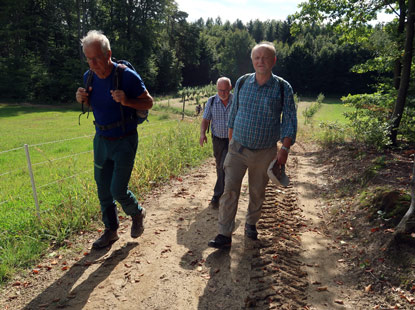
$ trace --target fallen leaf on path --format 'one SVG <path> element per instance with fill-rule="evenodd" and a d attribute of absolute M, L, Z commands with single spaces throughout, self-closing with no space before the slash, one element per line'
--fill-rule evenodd
<path fill-rule="evenodd" d="M 60 269 L 63 271 L 65 271 L 69 269 L 69 267 L 67 266 L 65 266 Z"/>
<path fill-rule="evenodd" d="M 33 269 L 32 272 L 34 274 L 39 274 L 39 270 L 35 269 Z"/>
<path fill-rule="evenodd" d="M 317 281 L 315 281 L 311 284 L 316 285 L 321 285 L 321 282 Z"/>
<path fill-rule="evenodd" d="M 368 292 L 367 293 L 371 291 L 372 289 L 372 285 L 371 284 L 367 286 L 366 286 L 364 290 L 366 291 L 364 292 Z"/>
<path fill-rule="evenodd" d="M 322 287 L 318 287 L 317 290 L 319 292 L 328 291 L 328 287 L 326 286 Z"/>
<path fill-rule="evenodd" d="M 335 300 L 334 302 L 338 304 L 343 305 L 344 304 L 343 300 Z"/>

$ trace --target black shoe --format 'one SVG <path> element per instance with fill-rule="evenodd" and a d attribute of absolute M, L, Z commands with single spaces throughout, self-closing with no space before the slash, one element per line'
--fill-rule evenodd
<path fill-rule="evenodd" d="M 245 226 L 245 235 L 249 238 L 253 240 L 257 240 L 258 232 L 257 233 L 256 225 L 250 225 L 246 223 Z"/>
<path fill-rule="evenodd" d="M 140 213 L 141 214 L 133 215 L 132 217 L 131 236 L 133 238 L 137 238 L 142 235 L 142 234 L 144 231 L 144 219 L 146 215 L 146 211 L 143 207 Z"/>
<path fill-rule="evenodd" d="M 211 247 L 221 249 L 226 249 L 231 247 L 231 245 L 232 239 L 229 237 L 224 236 L 224 235 L 219 234 L 214 238 L 216 239 L 211 240 L 208 242 L 208 246 Z"/>
<path fill-rule="evenodd" d="M 93 243 L 92 247 L 96 249 L 103 248 L 108 246 L 118 240 L 119 238 L 116 230 L 112 230 L 106 229 L 105 230 L 102 236 Z"/>
<path fill-rule="evenodd" d="M 209 203 L 209 207 L 211 207 L 213 209 L 218 209 L 219 207 L 219 198 L 213 197 L 211 200 L 210 205 Z"/>

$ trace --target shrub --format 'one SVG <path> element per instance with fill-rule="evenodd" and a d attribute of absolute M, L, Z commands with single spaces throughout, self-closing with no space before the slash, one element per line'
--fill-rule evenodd
<path fill-rule="evenodd" d="M 391 106 L 390 98 L 378 93 L 368 94 L 350 95 L 341 99 L 344 103 L 355 108 L 354 111 L 344 113 L 345 117 L 350 120 L 349 126 L 351 130 L 351 138 L 357 143 L 362 143 L 368 147 L 381 150 L 391 144 L 389 137 L 389 134 L 391 126 L 391 121 L 389 117 L 391 111 L 389 107 Z"/>

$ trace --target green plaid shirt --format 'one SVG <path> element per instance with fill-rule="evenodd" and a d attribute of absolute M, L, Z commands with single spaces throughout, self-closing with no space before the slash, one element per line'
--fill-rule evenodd
<path fill-rule="evenodd" d="M 271 78 L 262 86 L 258 85 L 255 78 L 255 73 L 252 73 L 246 80 L 239 91 L 239 105 L 237 102 L 240 77 L 235 86 L 235 90 L 231 109 L 229 117 L 228 127 L 233 129 L 233 138 L 245 147 L 252 149 L 263 149 L 275 146 L 279 138 L 282 142 L 285 137 L 290 137 L 293 145 L 295 141 L 297 129 L 297 121 L 296 108 L 293 97 L 293 92 L 292 88 L 288 82 L 283 79 L 284 87 L 284 106 L 281 105 L 281 97 L 279 85 L 280 81 L 276 75 L 272 74 Z"/>

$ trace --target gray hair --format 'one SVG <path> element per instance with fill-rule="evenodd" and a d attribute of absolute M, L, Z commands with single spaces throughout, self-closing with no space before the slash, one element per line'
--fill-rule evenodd
<path fill-rule="evenodd" d="M 231 88 L 232 86 L 231 80 L 227 77 L 222 77 L 218 78 L 218 79 L 216 83 L 216 85 L 220 84 L 218 83 L 224 81 L 228 83 Z"/>
<path fill-rule="evenodd" d="M 90 30 L 87 34 L 86 36 L 81 39 L 81 45 L 84 51 L 85 46 L 88 46 L 96 42 L 97 42 L 101 45 L 101 49 L 104 54 L 111 50 L 110 45 L 108 38 L 104 35 L 102 31 L 92 30 Z"/>
<path fill-rule="evenodd" d="M 254 46 L 251 51 L 251 60 L 252 58 L 254 50 L 260 47 L 264 47 L 268 49 L 268 50 L 272 52 L 274 57 L 276 56 L 276 50 L 274 44 L 268 41 L 262 41 Z"/>

